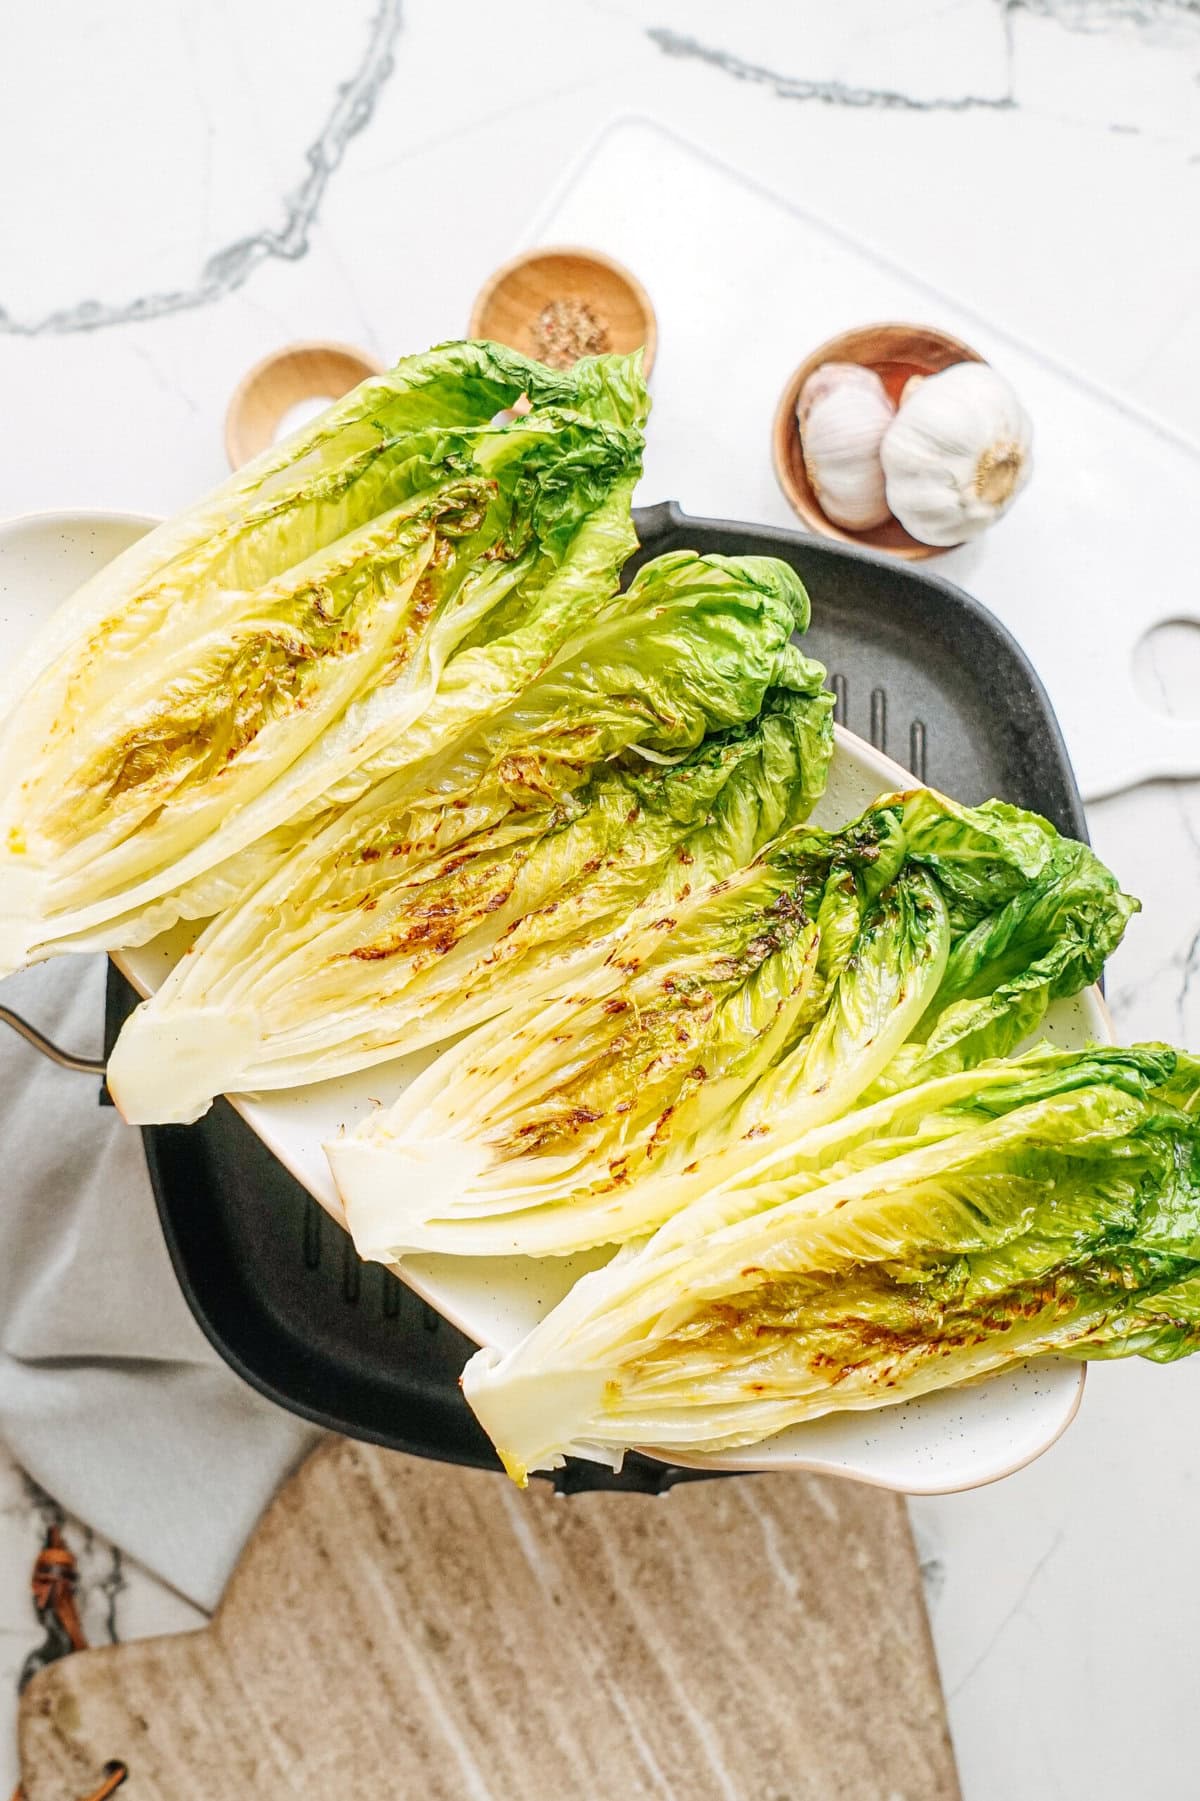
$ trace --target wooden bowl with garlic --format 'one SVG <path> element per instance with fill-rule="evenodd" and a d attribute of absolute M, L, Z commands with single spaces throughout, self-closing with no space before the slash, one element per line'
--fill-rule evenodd
<path fill-rule="evenodd" d="M 910 561 L 936 556 L 978 535 L 1006 512 L 1028 479 L 1032 468 L 1030 420 L 1010 387 L 969 345 L 935 328 L 886 322 L 847 331 L 822 344 L 794 371 L 780 398 L 772 433 L 775 470 L 785 497 L 803 521 L 821 535 L 877 548 Z"/>

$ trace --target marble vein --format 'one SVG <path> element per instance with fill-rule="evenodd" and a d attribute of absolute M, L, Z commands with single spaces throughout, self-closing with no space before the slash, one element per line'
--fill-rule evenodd
<path fill-rule="evenodd" d="M 1200 927 L 1192 937 L 1179 965 L 1181 974 L 1175 1001 L 1178 1033 L 1182 1039 L 1186 1035 L 1187 1007 L 1193 981 L 1200 966 Z"/>
<path fill-rule="evenodd" d="M 928 1609 L 932 1609 L 940 1597 L 945 1586 L 947 1571 L 944 1559 L 936 1555 L 920 1558 L 919 1569 Z"/>
<path fill-rule="evenodd" d="M 57 1501 L 44 1490 L 27 1472 L 21 1471 L 19 1477 L 27 1509 L 34 1514 L 43 1532 L 52 1526 L 62 1529 L 67 1521 L 64 1511 Z"/>
<path fill-rule="evenodd" d="M 1175 1037 L 1183 1044 L 1189 1039 L 1188 1011 L 1196 975 L 1200 972 L 1200 927 L 1190 935 L 1186 945 L 1171 952 L 1168 956 L 1140 971 L 1137 979 L 1126 982 L 1109 991 L 1106 998 L 1115 1021 L 1120 1025 L 1129 1009 L 1144 999 L 1148 987 L 1162 980 L 1174 980 L 1173 1007 L 1175 1015 Z"/>
<path fill-rule="evenodd" d="M 105 1599 L 105 1630 L 110 1644 L 121 1644 L 121 1634 L 117 1617 L 117 1602 L 129 1586 L 124 1575 L 124 1560 L 120 1545 L 109 1545 L 108 1550 L 108 1569 L 95 1584 L 95 1588 Z"/>
<path fill-rule="evenodd" d="M 16 1690 L 19 1695 L 34 1675 L 57 1659 L 70 1653 L 72 1646 L 66 1632 L 52 1613 L 38 1616 L 41 1637 L 24 1658 L 17 1673 Z M 26 1473 L 21 1471 L 20 1480 L 26 1502 L 40 1529 L 39 1538 L 51 1527 L 63 1528 L 66 1516 L 59 1504 Z M 29 1553 L 31 1567 L 38 1548 L 35 1542 Z"/>
<path fill-rule="evenodd" d="M 378 98 L 394 67 L 393 48 L 402 24 L 402 0 L 381 0 L 371 23 L 367 45 L 356 69 L 337 89 L 331 110 L 305 155 L 307 173 L 284 199 L 284 220 L 280 227 L 265 226 L 209 255 L 192 286 L 141 295 L 126 302 L 112 303 L 88 298 L 32 320 L 16 318 L 0 304 L 0 332 L 25 337 L 95 331 L 109 326 L 134 323 L 208 305 L 241 287 L 261 264 L 274 259 L 295 261 L 305 256 L 325 192 L 350 143 L 372 119 Z"/>
<path fill-rule="evenodd" d="M 980 1670 L 1014 1619 L 1022 1612 L 1043 1570 L 1057 1551 L 1065 1536 L 1065 1528 L 1060 1528 L 1031 1569 L 1014 1601 L 989 1637 L 983 1648 L 946 1696 L 948 1702 L 956 1698 Z"/>
<path fill-rule="evenodd" d="M 955 95 L 924 98 L 893 89 L 852 84 L 838 80 L 792 76 L 746 60 L 727 50 L 708 45 L 689 35 L 663 27 L 651 27 L 646 35 L 664 54 L 675 58 L 699 60 L 739 80 L 768 86 L 782 99 L 851 108 L 874 108 L 885 111 L 937 112 L 960 113 L 981 110 L 1005 112 L 1014 110 L 1016 104 L 1010 92 L 1002 95 Z"/>
<path fill-rule="evenodd" d="M 1050 19 L 1065 29 L 1080 32 L 1101 32 L 1121 24 L 1149 27 L 1181 22 L 1200 24 L 1200 0 L 1000 0 L 1006 13 L 1025 12 Z"/>

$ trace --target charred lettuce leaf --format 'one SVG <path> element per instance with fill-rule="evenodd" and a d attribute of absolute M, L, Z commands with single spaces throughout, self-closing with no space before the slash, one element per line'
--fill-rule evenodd
<path fill-rule="evenodd" d="M 679 553 L 649 565 L 593 626 L 571 638 L 539 679 L 448 751 L 394 769 L 301 842 L 268 879 L 213 923 L 155 996 L 128 1023 L 110 1065 L 110 1086 L 127 1118 L 193 1118 L 220 1090 L 290 1086 L 359 1068 L 461 1030 L 542 990 L 564 963 L 603 957 L 603 933 L 664 877 L 664 865 L 720 867 L 722 835 L 735 812 L 741 826 L 730 848 L 752 852 L 767 831 L 821 790 L 831 747 L 830 698 L 820 687 L 824 672 L 789 641 L 807 615 L 807 596 L 789 568 L 768 560 L 704 558 Z M 754 781 L 770 783 L 770 800 L 734 802 Z"/>
<path fill-rule="evenodd" d="M 286 444 L 270 451 L 187 514 L 159 528 L 96 576 L 53 617 L 0 696 L 0 972 L 60 949 L 136 943 L 165 923 L 164 896 L 187 894 L 174 911 L 199 916 L 208 902 L 203 880 L 240 857 L 239 880 L 254 872 L 253 848 L 316 807 L 422 718 L 453 655 L 519 629 L 589 520 L 618 492 L 627 550 L 633 543 L 627 501 L 639 468 L 646 400 L 635 360 L 602 359 L 563 377 L 488 345 L 454 345 L 408 361 L 359 389 Z M 493 414 L 528 390 L 535 407 L 525 416 L 493 424 Z"/>
<path fill-rule="evenodd" d="M 385 1259 L 424 1250 L 465 1254 L 564 1254 L 644 1235 L 696 1204 L 723 1224 L 731 1208 L 757 1208 L 809 1133 L 867 1098 L 1007 1049 L 1035 1025 L 1051 999 L 1094 980 L 1132 905 L 1087 847 L 1066 843 L 1038 816 L 997 805 L 966 810 L 927 790 L 884 798 L 839 833 L 803 826 L 785 832 L 745 867 L 660 909 L 639 908 L 603 962 L 463 1038 L 330 1157 L 360 1252 Z"/>
<path fill-rule="evenodd" d="M 745 1446 L 830 1411 L 886 1406 L 1038 1356 L 1177 1358 L 1200 1347 L 1200 1063 L 1163 1045 L 1126 1050 L 1040 1051 L 897 1093 L 828 1132 L 823 1157 L 811 1146 L 809 1169 L 782 1183 L 772 1205 L 716 1227 L 703 1210 L 585 1277 L 507 1357 L 482 1350 L 467 1366 L 463 1388 L 514 1478 L 557 1465 L 566 1453 L 609 1458 L 631 1445 L 700 1455 Z"/>

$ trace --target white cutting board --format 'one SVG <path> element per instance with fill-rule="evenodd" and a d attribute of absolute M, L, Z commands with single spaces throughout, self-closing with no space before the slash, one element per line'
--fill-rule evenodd
<path fill-rule="evenodd" d="M 982 540 L 940 558 L 930 566 L 975 594 L 1011 628 L 1039 670 L 1058 714 L 1085 799 L 1096 799 L 1156 775 L 1200 775 L 1200 721 L 1173 720 L 1144 704 L 1134 686 L 1132 652 L 1147 630 L 1168 618 L 1200 621 L 1200 579 L 1188 529 L 1200 495 L 1200 447 L 1003 331 L 820 218 L 785 201 L 654 123 L 627 117 L 609 126 L 573 170 L 527 234 L 526 244 L 577 243 L 604 250 L 628 265 L 647 286 L 659 318 L 659 348 L 651 383 L 654 405 L 640 502 L 677 499 L 690 514 L 797 525 L 777 486 L 771 462 L 771 426 L 780 393 L 791 371 L 814 347 L 845 327 L 888 319 L 938 325 L 971 343 L 1013 382 L 1035 422 L 1035 476 L 1010 515 Z"/>

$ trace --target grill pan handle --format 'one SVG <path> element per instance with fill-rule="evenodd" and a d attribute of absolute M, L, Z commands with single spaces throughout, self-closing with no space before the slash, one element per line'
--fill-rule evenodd
<path fill-rule="evenodd" d="M 7 1025 L 43 1056 L 61 1067 L 74 1072 L 103 1077 L 106 1069 L 105 1058 L 90 1058 L 77 1055 L 57 1045 L 21 1015 L 6 1006 L 0 1006 L 0 1023 Z"/>

